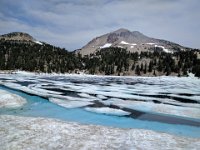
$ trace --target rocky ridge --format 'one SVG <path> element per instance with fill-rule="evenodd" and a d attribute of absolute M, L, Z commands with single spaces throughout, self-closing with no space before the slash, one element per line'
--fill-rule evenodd
<path fill-rule="evenodd" d="M 124 48 L 131 52 L 136 52 L 147 51 L 156 49 L 161 50 L 167 53 L 171 53 L 175 51 L 178 51 L 187 49 L 187 48 L 175 43 L 169 41 L 158 39 L 152 38 L 147 36 L 143 34 L 138 31 L 134 31 L 132 32 L 126 29 L 124 29 L 122 28 L 117 30 L 103 35 L 95 38 L 88 43 L 79 50 L 75 51 L 83 55 L 88 55 L 96 52 L 103 48 L 113 47 L 117 47 Z"/>

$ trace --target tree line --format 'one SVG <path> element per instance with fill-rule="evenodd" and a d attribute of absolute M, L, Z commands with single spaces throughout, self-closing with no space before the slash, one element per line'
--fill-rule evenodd
<path fill-rule="evenodd" d="M 38 72 L 45 72 L 49 73 L 54 72 L 60 73 L 82 71 L 92 74 L 119 75 L 124 75 L 128 74 L 135 75 L 149 75 L 153 76 L 162 75 L 168 75 L 187 76 L 188 72 L 192 72 L 196 76 L 200 77 L 200 59 L 198 58 L 199 52 L 198 50 L 179 51 L 172 53 L 166 53 L 159 50 L 151 50 L 144 52 L 139 53 L 137 52 L 132 53 L 125 50 L 127 49 L 110 47 L 110 48 L 101 49 L 94 54 L 82 56 L 73 52 L 68 52 L 67 50 L 47 44 L 40 45 L 33 43 L 22 43 L 0 40 L 0 70 L 14 70 L 18 69 L 22 70 Z"/>
<path fill-rule="evenodd" d="M 86 62 L 85 69 L 88 70 L 90 74 L 94 74 L 99 73 L 107 75 L 115 74 L 119 75 L 122 73 L 126 73 L 134 72 L 134 75 L 143 75 L 148 74 L 156 76 L 159 75 L 167 75 L 187 76 L 189 71 L 193 73 L 199 77 L 200 75 L 200 59 L 198 58 L 199 50 L 178 51 L 173 53 L 166 53 L 162 51 L 150 51 L 138 53 L 139 52 L 129 52 L 125 49 L 121 48 L 106 48 L 102 49 L 94 54 L 89 55 L 91 56 L 86 56 L 83 58 L 83 62 Z"/>

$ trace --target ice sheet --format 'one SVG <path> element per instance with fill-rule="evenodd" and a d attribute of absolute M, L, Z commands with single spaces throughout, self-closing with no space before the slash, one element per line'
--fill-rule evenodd
<path fill-rule="evenodd" d="M 93 104 L 99 101 L 105 104 L 110 102 L 113 97 L 112 105 L 135 109 L 136 107 L 141 109 L 159 113 L 170 114 L 187 117 L 199 118 L 200 100 L 200 87 L 199 89 L 200 81 L 198 78 L 192 77 L 165 77 L 167 76 L 159 77 L 120 77 L 108 76 L 76 75 L 71 75 L 67 74 L 63 75 L 57 74 L 42 74 L 38 75 L 19 71 L 19 73 L 15 74 L 0 74 L 0 84 L 8 87 L 26 92 L 32 94 L 37 95 L 48 98 L 54 98 L 63 100 L 68 101 L 77 101 L 83 104 L 91 102 Z M 23 82 L 26 82 L 26 84 L 31 83 L 28 85 L 23 85 Z M 56 104 L 61 105 L 61 102 Z"/>

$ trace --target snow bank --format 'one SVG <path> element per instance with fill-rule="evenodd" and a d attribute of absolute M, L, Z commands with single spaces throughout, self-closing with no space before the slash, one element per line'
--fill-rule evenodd
<path fill-rule="evenodd" d="M 114 115 L 121 116 L 130 115 L 130 113 L 119 109 L 117 109 L 106 107 L 94 108 L 90 107 L 86 107 L 85 110 L 89 111 L 103 114 Z"/>
<path fill-rule="evenodd" d="M 138 149 L 149 150 L 160 149 L 164 150 L 171 149 L 198 149 L 200 146 L 200 139 L 196 138 L 182 137 L 154 131 L 139 129 L 123 129 L 107 127 L 92 125 L 81 125 L 77 123 L 59 121 L 57 120 L 51 119 L 24 117 L 20 117 L 4 115 L 0 115 L 0 144 L 1 150 L 16 149 L 24 150 L 27 149 L 96 149 L 94 150 L 107 149 L 111 150 L 114 149 Z"/>
<path fill-rule="evenodd" d="M 17 95 L 13 94 L 10 93 L 2 90 L 0 90 L 0 108 L 4 108 L 2 107 L 8 108 L 12 108 L 19 107 L 23 106 L 26 102 L 27 101 L 23 98 Z"/>

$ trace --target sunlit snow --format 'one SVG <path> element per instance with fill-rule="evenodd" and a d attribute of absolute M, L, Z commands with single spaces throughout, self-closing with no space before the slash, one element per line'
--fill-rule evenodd
<path fill-rule="evenodd" d="M 33 41 L 36 43 L 40 45 L 42 45 L 44 44 L 39 41 Z"/>
<path fill-rule="evenodd" d="M 155 45 L 157 43 L 146 43 L 144 44 L 151 45 Z"/>
<path fill-rule="evenodd" d="M 121 41 L 120 44 L 129 45 L 135 46 L 138 45 L 134 43 L 130 43 L 123 41 Z"/>
<path fill-rule="evenodd" d="M 113 43 L 107 43 L 99 48 L 101 48 L 101 49 L 110 47 L 112 44 Z"/>

